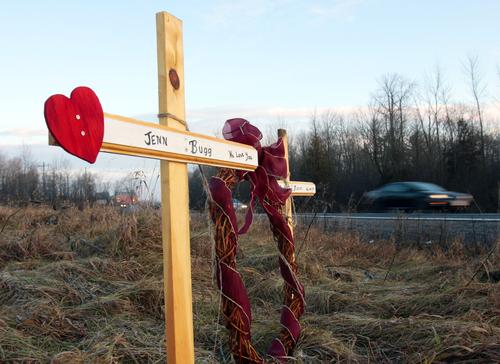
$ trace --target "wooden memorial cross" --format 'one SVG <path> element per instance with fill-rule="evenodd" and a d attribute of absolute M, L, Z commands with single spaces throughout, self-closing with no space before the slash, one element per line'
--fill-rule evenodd
<path fill-rule="evenodd" d="M 151 123 L 104 112 L 104 125 L 96 126 L 88 122 L 101 107 L 94 93 L 86 88 L 76 88 L 69 99 L 57 94 L 46 102 L 45 117 L 50 130 L 49 144 L 61 146 L 69 152 L 91 162 L 95 161 L 98 151 L 141 157 L 159 159 L 161 166 L 162 225 L 165 307 L 167 362 L 175 364 L 194 363 L 194 339 L 193 328 L 189 217 L 188 175 L 187 163 L 191 163 L 254 171 L 258 164 L 257 151 L 250 146 L 187 131 L 185 120 L 184 74 L 182 22 L 167 12 L 156 13 L 159 105 L 159 124 Z M 315 192 L 315 184 L 304 182 L 290 182 L 288 176 L 281 185 L 292 188 L 292 196 L 312 196 Z M 95 97 L 98 107 L 78 111 L 77 98 L 83 99 Z M 279 135 L 284 139 L 288 172 L 288 144 L 286 131 L 280 130 Z M 291 225 L 292 206 L 290 197 L 287 202 L 285 212 Z M 102 146 L 91 137 L 96 134 L 102 134 Z"/>
<path fill-rule="evenodd" d="M 160 124 L 151 123 L 112 114 L 104 113 L 104 126 L 97 127 L 87 124 L 86 117 L 92 117 L 95 107 L 89 110 L 76 112 L 72 105 L 84 92 L 85 98 L 94 93 L 86 88 L 76 88 L 69 99 L 56 94 L 56 102 L 47 100 L 45 113 L 46 121 L 53 135 L 49 135 L 49 144 L 60 145 L 69 152 L 91 162 L 95 161 L 98 151 L 150 158 L 161 159 L 161 170 L 162 230 L 164 277 L 167 363 L 175 364 L 194 363 L 194 344 L 193 325 L 189 217 L 188 175 L 187 163 L 192 163 L 245 170 L 255 170 L 258 164 L 257 152 L 253 147 L 187 131 L 185 119 L 184 72 L 182 21 L 166 12 L 156 13 L 158 71 L 159 117 Z M 103 133 L 102 145 L 93 142 L 91 135 Z M 57 102 L 65 106 L 56 111 Z M 96 97 L 99 110 L 100 105 Z"/>
<path fill-rule="evenodd" d="M 283 141 L 285 152 L 285 156 L 287 173 L 287 177 L 283 180 L 278 181 L 280 186 L 290 188 L 292 189 L 292 193 L 286 202 L 284 209 L 284 213 L 287 219 L 290 229 L 293 235 L 292 217 L 293 213 L 292 202 L 292 197 L 309 196 L 314 196 L 316 192 L 316 187 L 314 183 L 308 182 L 290 181 L 289 157 L 288 146 L 288 138 L 287 133 L 285 129 L 278 129 L 278 137 L 281 137 Z"/>

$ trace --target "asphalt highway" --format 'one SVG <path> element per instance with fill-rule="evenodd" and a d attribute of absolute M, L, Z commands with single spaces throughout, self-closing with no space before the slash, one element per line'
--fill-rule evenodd
<path fill-rule="evenodd" d="M 299 213 L 295 215 L 298 217 L 322 219 L 343 220 L 347 219 L 354 220 L 411 220 L 434 221 L 460 221 L 495 222 L 500 222 L 500 213 L 411 213 L 392 212 L 388 213 L 317 213 Z"/>

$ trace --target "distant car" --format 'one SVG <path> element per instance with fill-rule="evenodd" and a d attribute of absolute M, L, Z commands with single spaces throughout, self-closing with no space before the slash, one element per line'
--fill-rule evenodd
<path fill-rule="evenodd" d="M 248 208 L 248 206 L 237 199 L 233 198 L 233 207 L 235 211 L 240 210 L 244 210 Z"/>
<path fill-rule="evenodd" d="M 382 210 L 399 209 L 407 211 L 437 209 L 448 209 L 455 210 L 464 209 L 470 206 L 473 196 L 468 194 L 444 190 L 444 188 L 431 183 L 419 182 L 397 182 L 385 185 L 378 189 L 369 192 L 364 195 L 366 199 L 373 209 L 378 211 Z"/>

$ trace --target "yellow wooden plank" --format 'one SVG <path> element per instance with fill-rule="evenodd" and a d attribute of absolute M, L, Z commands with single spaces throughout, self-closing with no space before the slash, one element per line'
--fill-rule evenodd
<path fill-rule="evenodd" d="M 316 187 L 315 187 L 314 183 L 310 182 L 296 181 L 288 181 L 288 183 L 284 182 L 286 181 L 279 180 L 278 183 L 281 187 L 287 187 L 292 189 L 292 193 L 291 196 L 296 197 L 301 197 L 314 196 L 316 192 L 315 191 Z M 309 190 L 305 190 L 304 187 L 300 188 L 300 186 L 304 186 L 309 188 Z"/>
<path fill-rule="evenodd" d="M 118 120 L 125 122 L 146 126 L 150 126 L 154 125 L 159 128 L 170 131 L 174 130 L 186 136 L 193 137 L 197 137 L 202 139 L 211 140 L 226 144 L 229 146 L 233 146 L 244 147 L 250 150 L 255 148 L 244 144 L 238 143 L 224 139 L 213 136 L 202 134 L 185 130 L 187 129 L 172 128 L 165 125 L 156 125 L 150 122 L 140 120 L 133 118 L 115 114 L 104 112 L 104 116 L 107 118 Z M 173 121 L 177 121 L 170 116 L 165 116 L 160 119 L 172 119 Z M 182 124 L 183 123 L 177 123 Z"/>
<path fill-rule="evenodd" d="M 287 133 L 285 129 L 278 129 L 278 137 L 281 137 L 283 141 L 285 151 L 286 169 L 286 178 L 282 181 L 284 181 L 286 186 L 290 181 L 289 157 L 288 144 L 288 138 Z M 285 215 L 293 237 L 293 213 L 292 209 L 293 201 L 291 195 L 285 203 L 284 211 L 283 211 Z"/>
<path fill-rule="evenodd" d="M 239 163 L 194 156 L 188 156 L 179 154 L 134 147 L 109 143 L 103 143 L 101 149 L 102 152 L 148 158 L 164 160 L 183 163 L 208 165 L 210 166 L 226 168 L 231 168 L 251 171 L 256 168 L 250 168 L 248 164 Z"/>
<path fill-rule="evenodd" d="M 311 197 L 315 195 L 314 193 L 310 193 L 304 192 L 305 193 L 299 192 L 295 192 L 291 195 L 294 197 Z"/>
<path fill-rule="evenodd" d="M 171 364 L 194 363 L 194 344 L 192 306 L 191 264 L 190 254 L 188 176 L 187 165 L 184 163 L 161 161 L 162 221 L 164 265 L 165 308 L 166 330 L 167 362 Z M 184 77 L 182 22 L 167 12 L 156 13 L 158 65 L 159 114 L 171 113 L 181 120 L 185 120 Z M 179 130 L 186 130 L 184 124 L 167 116 L 160 119 L 160 124 Z"/>
<path fill-rule="evenodd" d="M 192 155 L 188 153 L 178 153 L 171 151 L 154 149 L 150 148 L 131 145 L 124 143 L 116 143 L 112 141 L 105 135 L 100 151 L 108 153 L 121 154 L 140 157 L 166 160 L 185 163 L 200 164 L 218 167 L 254 171 L 257 165 L 257 155 L 256 151 L 253 147 L 243 144 L 237 143 L 223 139 L 184 130 L 173 129 L 164 125 L 160 125 L 128 117 L 104 112 L 105 119 L 111 119 L 126 124 L 130 124 L 144 126 L 156 130 L 162 130 L 174 133 L 182 138 L 197 139 L 203 141 L 212 141 L 216 142 L 220 145 L 227 146 L 227 150 L 231 150 L 236 154 L 241 154 L 245 156 L 238 157 L 233 160 L 224 159 L 219 153 L 220 159 L 214 156 Z M 49 145 L 60 146 L 57 142 L 49 131 Z M 166 118 L 171 119 L 167 115 Z"/>

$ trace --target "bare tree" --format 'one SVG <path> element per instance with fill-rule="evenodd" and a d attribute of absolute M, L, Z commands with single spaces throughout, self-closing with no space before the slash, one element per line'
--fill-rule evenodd
<path fill-rule="evenodd" d="M 437 174 L 433 177 L 443 182 L 444 166 L 444 161 L 443 154 L 446 142 L 450 135 L 453 136 L 454 129 L 450 117 L 450 107 L 449 103 L 450 95 L 450 89 L 446 83 L 442 70 L 437 64 L 432 73 L 427 76 L 422 89 L 422 93 L 416 102 L 415 113 L 416 121 L 414 138 L 418 138 L 421 134 L 425 145 L 424 152 L 426 165 L 435 165 Z M 415 147 L 419 148 L 419 142 L 415 140 Z"/>
<path fill-rule="evenodd" d="M 479 125 L 480 137 L 480 151 L 484 168 L 485 160 L 485 147 L 484 128 L 482 108 L 482 99 L 485 95 L 486 89 L 486 85 L 483 80 L 481 72 L 477 55 L 469 55 L 464 66 L 466 74 L 469 80 L 469 86 L 474 100 L 477 117 Z"/>
<path fill-rule="evenodd" d="M 277 141 L 277 129 L 283 129 L 287 130 L 289 144 L 293 144 L 293 130 L 290 125 L 285 118 L 278 114 L 276 118 L 272 123 L 266 124 L 266 128 L 263 133 L 263 137 L 262 144 L 265 145 L 269 145 Z"/>
<path fill-rule="evenodd" d="M 379 88 L 372 98 L 373 109 L 374 113 L 370 121 L 373 125 L 378 124 L 383 128 L 382 149 L 382 162 L 384 165 L 383 170 L 387 171 L 386 176 L 389 180 L 396 175 L 404 175 L 404 160 L 406 153 L 406 142 L 408 138 L 408 122 L 410 118 L 410 114 L 411 104 L 415 87 L 415 83 L 398 74 L 390 74 L 383 77 L 379 83 Z"/>

